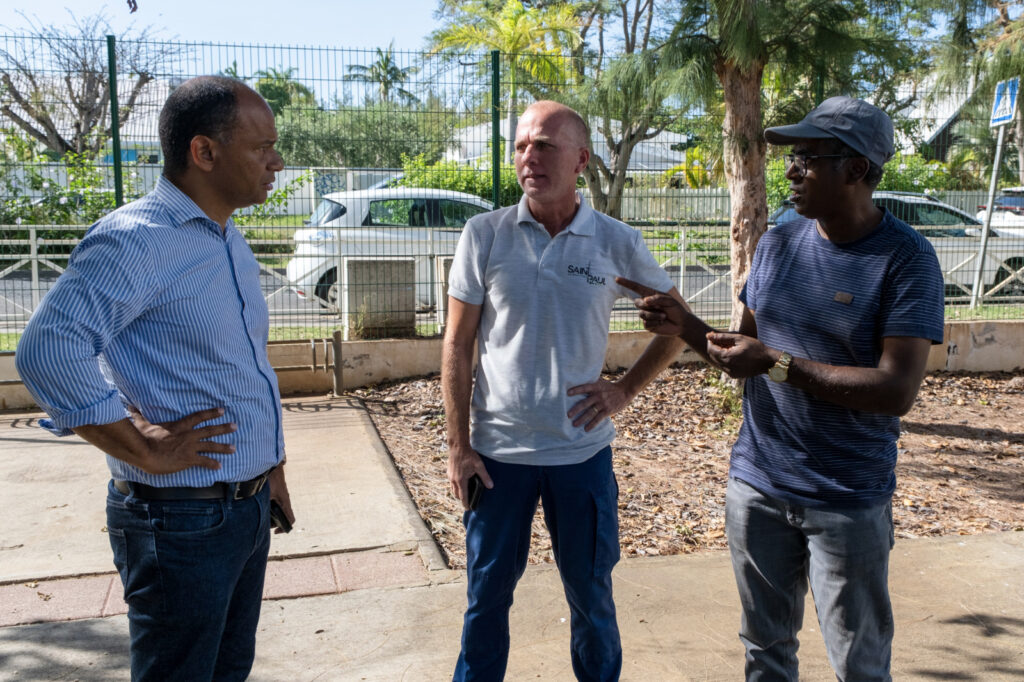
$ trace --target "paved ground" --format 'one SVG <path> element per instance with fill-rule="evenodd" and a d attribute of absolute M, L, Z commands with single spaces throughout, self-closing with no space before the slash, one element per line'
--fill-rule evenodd
<path fill-rule="evenodd" d="M 421 522 L 369 418 L 356 401 L 308 397 L 284 402 L 289 476 L 298 523 L 293 534 L 274 538 L 253 680 L 396 680 L 425 681 L 448 679 L 457 653 L 465 591 L 463 575 L 449 570 Z M 56 440 L 33 425 L 37 415 L 0 415 L 0 475 L 6 519 L 0 534 L 0 680 L 127 680 L 127 623 L 104 529 L 105 467 L 99 454 L 77 439 Z M 1024 680 L 1024 532 L 923 540 L 899 540 L 893 555 L 891 584 L 897 625 L 893 673 L 896 680 Z M 615 573 L 625 656 L 623 680 L 733 680 L 742 678 L 742 649 L 737 638 L 738 604 L 726 553 L 624 560 Z M 531 567 L 518 588 L 512 614 L 513 644 L 508 680 L 569 680 L 567 610 L 555 570 L 547 566 Z M 802 679 L 832 680 L 810 605 L 801 651 Z"/>

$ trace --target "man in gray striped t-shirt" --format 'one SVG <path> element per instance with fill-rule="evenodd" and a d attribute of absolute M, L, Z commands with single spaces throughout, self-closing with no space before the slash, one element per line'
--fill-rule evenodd
<path fill-rule="evenodd" d="M 743 427 L 732 451 L 726 507 L 727 532 L 743 613 L 740 635 L 746 649 L 746 679 L 798 679 L 796 652 L 806 590 L 810 583 L 829 658 L 840 680 L 889 680 L 893 621 L 887 585 L 888 558 L 894 541 L 891 510 L 900 416 L 911 408 L 924 374 L 930 346 L 943 340 L 943 279 L 932 245 L 912 228 L 872 203 L 872 194 L 894 149 L 892 124 L 885 112 L 862 100 L 836 96 L 825 101 L 797 124 L 766 129 L 768 143 L 792 145 L 786 176 L 791 181 L 791 200 L 802 218 L 773 228 L 760 241 L 740 299 L 746 305 L 739 333 L 717 333 L 666 296 L 623 282 L 646 298 L 636 301 L 647 328 L 660 334 L 677 334 L 733 377 L 746 378 Z"/>

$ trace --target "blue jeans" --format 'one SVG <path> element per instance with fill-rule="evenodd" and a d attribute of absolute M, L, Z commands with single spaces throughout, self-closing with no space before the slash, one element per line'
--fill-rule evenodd
<path fill-rule="evenodd" d="M 254 660 L 255 644 L 269 544 L 269 485 L 250 498 L 239 500 L 148 501 L 125 495 L 108 485 L 107 512 L 108 533 L 127 602 L 131 648 L 131 679 L 169 681 L 246 680 Z"/>
<path fill-rule="evenodd" d="M 457 681 L 501 681 L 505 674 L 509 649 L 509 613 L 515 588 L 526 567 L 531 535 L 531 525 L 539 499 L 542 503 L 545 521 L 551 535 L 553 551 L 571 613 L 571 661 L 577 679 L 599 681 L 618 680 L 623 659 L 613 600 L 611 571 L 619 558 L 617 487 L 612 468 L 610 447 L 606 447 L 583 463 L 560 466 L 532 466 L 501 463 L 486 457 L 482 458 L 495 488 L 483 491 L 477 510 L 464 512 L 467 549 L 468 608 L 465 614 L 461 650 L 453 678 Z"/>
<path fill-rule="evenodd" d="M 865 508 L 811 508 L 790 504 L 763 494 L 741 480 L 730 478 L 727 489 L 726 530 L 743 613 L 740 635 L 746 649 L 746 680 L 798 680 L 797 634 L 802 625 L 805 598 L 809 581 L 829 660 L 840 681 L 890 681 L 891 646 L 894 627 L 888 588 L 888 559 L 894 540 L 891 500 Z"/>

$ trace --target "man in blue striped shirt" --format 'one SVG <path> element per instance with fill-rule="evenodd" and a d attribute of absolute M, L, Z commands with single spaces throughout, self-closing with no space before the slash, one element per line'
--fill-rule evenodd
<path fill-rule="evenodd" d="M 259 281 L 258 263 L 230 217 L 235 210 L 265 201 L 283 161 L 274 147 L 277 137 L 272 111 L 258 94 L 236 80 L 204 76 L 185 82 L 170 95 L 160 115 L 160 138 L 165 159 L 164 172 L 152 193 L 109 214 L 91 227 L 70 258 L 67 269 L 33 315 L 17 347 L 16 364 L 26 386 L 50 417 L 42 425 L 60 436 L 74 432 L 104 452 L 112 475 L 107 498 L 108 532 L 129 610 L 132 680 L 243 680 L 251 668 L 270 537 L 269 505 L 273 499 L 293 521 L 282 464 L 285 458 L 278 384 L 266 352 L 270 319 Z"/>
<path fill-rule="evenodd" d="M 739 333 L 717 333 L 667 297 L 629 283 L 644 299 L 636 301 L 648 330 L 678 335 L 733 377 L 746 378 L 743 425 L 732 453 L 726 505 L 726 527 L 743 613 L 740 635 L 746 649 L 747 680 L 798 680 L 797 649 L 806 592 L 810 584 L 829 658 L 839 680 L 889 680 L 893 621 L 887 583 L 888 560 L 894 537 L 891 510 L 900 416 L 911 408 L 923 377 L 930 346 L 943 340 L 943 279 L 933 248 L 918 232 L 872 203 L 872 193 L 882 176 L 882 167 L 894 152 L 892 123 L 884 112 L 862 100 L 836 96 L 825 101 L 798 124 L 767 129 L 764 136 L 769 143 L 793 145 L 786 169 L 796 210 L 803 218 L 771 229 L 760 240 L 740 299 L 746 307 Z"/>

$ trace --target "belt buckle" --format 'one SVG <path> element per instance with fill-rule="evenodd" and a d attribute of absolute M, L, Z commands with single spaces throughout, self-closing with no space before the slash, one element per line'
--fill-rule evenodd
<path fill-rule="evenodd" d="M 233 489 L 232 499 L 236 501 L 250 497 L 258 493 L 266 483 L 267 475 L 265 474 L 251 481 L 241 482 L 231 484 Z M 253 484 L 252 488 L 248 487 L 249 484 Z M 243 486 L 246 486 L 245 491 L 243 491 Z M 243 497 L 243 492 L 247 492 Z"/>

